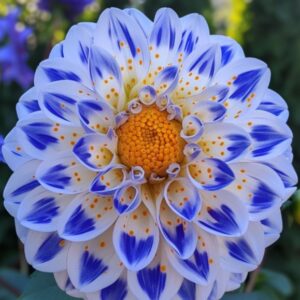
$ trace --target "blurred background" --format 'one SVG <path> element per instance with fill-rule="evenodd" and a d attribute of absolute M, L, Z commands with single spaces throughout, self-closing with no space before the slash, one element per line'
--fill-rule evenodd
<path fill-rule="evenodd" d="M 290 108 L 289 124 L 294 132 L 294 164 L 298 174 L 300 174 L 300 137 L 300 0 L 200 0 L 194 1 L 178 0 L 17 0 L 0 0 L 0 135 L 5 136 L 14 125 L 16 121 L 15 105 L 22 93 L 32 85 L 34 71 L 40 61 L 47 57 L 53 45 L 63 39 L 69 27 L 74 23 L 80 21 L 96 21 L 101 11 L 107 7 L 115 6 L 120 8 L 131 7 L 139 8 L 152 19 L 158 8 L 165 6 L 173 8 L 181 16 L 195 11 L 204 15 L 208 21 L 212 32 L 229 35 L 243 45 L 246 55 L 256 57 L 266 62 L 272 71 L 271 87 L 284 97 Z M 267 250 L 262 266 L 254 274 L 250 275 L 246 283 L 240 290 L 228 295 L 223 299 L 261 300 L 289 299 L 294 300 L 300 299 L 300 190 L 283 207 L 284 229 L 280 240 Z M 5 211 L 1 198 L 0 205 L 0 300 L 24 299 L 29 300 L 41 300 L 42 296 L 37 290 L 43 283 L 34 278 L 29 282 L 29 276 L 32 272 L 24 260 L 22 247 L 16 236 L 12 217 Z M 40 276 L 48 288 L 51 283 L 52 294 L 44 295 L 42 300 L 67 299 L 58 292 L 51 278 L 45 275 Z M 5 184 L 11 172 L 4 164 L 0 164 L 0 189 L 1 195 Z"/>

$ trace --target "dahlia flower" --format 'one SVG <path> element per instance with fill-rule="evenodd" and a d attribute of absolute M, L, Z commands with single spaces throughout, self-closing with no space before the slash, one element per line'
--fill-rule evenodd
<path fill-rule="evenodd" d="M 297 177 L 291 163 L 292 159 L 291 147 L 292 133 L 286 123 L 289 114 L 285 101 L 276 93 L 268 88 L 271 73 L 266 64 L 259 60 L 245 57 L 241 47 L 231 38 L 210 34 L 206 21 L 201 15 L 192 14 L 179 19 L 173 10 L 164 7 L 158 11 L 153 22 L 135 9 L 121 10 L 112 7 L 102 13 L 97 23 L 80 23 L 71 28 L 63 41 L 54 47 L 49 57 L 39 65 L 35 73 L 34 86 L 21 97 L 17 105 L 19 121 L 6 138 L 3 148 L 4 159 L 14 172 L 8 182 L 4 192 L 4 206 L 15 219 L 17 233 L 24 244 L 27 261 L 37 270 L 54 273 L 58 286 L 70 295 L 85 299 L 137 299 L 142 300 L 185 299 L 220 299 L 224 292 L 237 289 L 249 273 L 261 263 L 266 247 L 278 239 L 282 228 L 280 207 L 294 191 Z"/>
<path fill-rule="evenodd" d="M 27 64 L 28 57 L 27 48 L 27 42 L 28 38 L 32 33 L 32 29 L 28 27 L 18 28 L 17 23 L 19 20 L 20 10 L 16 8 L 9 12 L 7 16 L 0 18 L 0 82 L 2 81 L 8 83 L 14 80 L 24 88 L 28 88 L 32 84 L 33 78 L 33 72 Z"/>

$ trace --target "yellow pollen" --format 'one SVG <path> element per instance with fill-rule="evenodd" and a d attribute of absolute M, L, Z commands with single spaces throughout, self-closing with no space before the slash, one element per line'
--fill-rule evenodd
<path fill-rule="evenodd" d="M 129 167 L 135 166 L 139 166 L 143 168 L 147 177 L 149 177 L 151 173 L 155 173 L 161 176 L 165 176 L 167 168 L 173 163 L 181 163 L 184 157 L 183 153 L 183 149 L 185 145 L 185 141 L 180 137 L 181 125 L 177 120 L 168 120 L 168 113 L 165 111 L 159 111 L 156 105 L 151 106 L 143 106 L 140 113 L 130 115 L 127 121 L 117 129 L 118 141 L 118 153 L 122 163 Z"/>

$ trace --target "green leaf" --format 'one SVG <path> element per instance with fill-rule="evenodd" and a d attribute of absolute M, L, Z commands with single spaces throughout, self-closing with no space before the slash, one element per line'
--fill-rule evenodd
<path fill-rule="evenodd" d="M 22 295 L 19 300 L 51 300 L 55 299 L 64 300 L 74 300 L 74 298 L 67 295 L 61 290 L 60 290 L 55 281 L 52 273 L 34 272 L 31 277 L 26 289 Z"/>
<path fill-rule="evenodd" d="M 264 269 L 261 272 L 262 277 L 263 281 L 263 285 L 267 284 L 268 285 L 276 291 L 282 295 L 286 297 L 291 296 L 293 292 L 293 288 L 292 284 L 290 280 L 287 276 L 282 273 Z"/>
<path fill-rule="evenodd" d="M 266 299 L 271 300 L 279 300 L 279 299 L 272 291 L 266 290 L 259 290 L 261 291 L 256 291 L 249 293 L 231 293 L 225 294 L 225 296 L 221 299 L 224 300 L 266 300 Z"/>

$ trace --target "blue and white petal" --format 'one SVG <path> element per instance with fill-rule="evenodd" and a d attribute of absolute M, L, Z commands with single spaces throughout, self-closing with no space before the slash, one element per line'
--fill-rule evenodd
<path fill-rule="evenodd" d="M 77 108 L 80 119 L 84 126 L 92 131 L 101 133 L 106 134 L 109 128 L 114 128 L 116 124 L 115 119 L 114 113 L 109 104 L 103 101 L 96 100 L 90 99 L 91 100 L 86 99 L 81 101 L 77 103 Z"/>
<path fill-rule="evenodd" d="M 136 210 L 128 214 L 119 216 L 119 217 L 114 227 L 113 240 L 115 250 L 127 269 L 135 271 L 141 270 L 151 262 L 157 250 L 159 241 L 159 230 L 155 221 L 149 212 L 145 205 L 141 204 Z"/>
<path fill-rule="evenodd" d="M 111 107 L 119 111 L 123 108 L 124 104 L 124 91 L 122 85 L 122 77 L 120 69 L 118 64 L 114 57 L 107 51 L 101 48 L 94 46 L 90 50 L 90 60 L 89 65 L 92 82 L 96 92 L 111 105 Z"/>
<path fill-rule="evenodd" d="M 162 70 L 165 66 L 170 65 L 177 65 L 178 49 L 182 35 L 180 20 L 177 15 L 172 9 L 168 8 L 162 8 L 157 11 L 155 16 L 153 28 L 151 34 L 149 38 L 149 45 L 151 60 L 150 71 L 148 74 L 149 79 L 155 75 Z"/>
<path fill-rule="evenodd" d="M 202 135 L 204 130 L 204 126 L 201 120 L 195 115 L 189 115 L 183 119 L 182 125 L 182 129 L 180 133 L 180 135 L 186 142 L 190 143 L 194 143 L 198 141 Z"/>
<path fill-rule="evenodd" d="M 116 210 L 119 214 L 127 214 L 132 212 L 135 211 L 141 202 L 141 197 L 140 188 L 134 184 L 129 182 L 130 183 L 127 183 L 115 192 L 113 199 L 114 206 Z"/>
<path fill-rule="evenodd" d="M 18 138 L 17 128 L 13 128 L 7 135 L 4 140 L 4 142 L 1 149 L 5 162 L 9 167 L 11 170 L 15 170 L 22 166 L 23 164 L 32 159 L 26 152 L 22 146 L 21 148 L 22 142 L 21 144 Z"/>
<path fill-rule="evenodd" d="M 78 162 L 72 153 L 67 152 L 62 155 L 55 157 L 51 160 L 46 160 L 42 162 L 36 170 L 36 174 L 38 182 L 46 189 L 57 193 L 70 194 L 76 194 L 88 190 L 90 182 L 92 181 L 96 174 L 96 173 L 91 171 L 86 168 L 80 163 Z"/>
<path fill-rule="evenodd" d="M 22 147 L 27 154 L 37 159 L 46 159 L 53 155 L 64 152 L 72 149 L 79 138 L 85 133 L 82 127 L 65 126 L 49 119 L 41 112 L 35 112 L 28 117 L 23 119 L 18 122 L 16 127 L 17 133 L 17 139 L 22 142 Z"/>
<path fill-rule="evenodd" d="M 256 109 L 260 103 L 267 89 L 270 79 L 270 71 L 265 63 L 259 60 L 252 58 L 242 58 L 231 63 L 220 69 L 212 81 L 212 85 L 216 84 L 227 85 L 230 91 L 227 99 L 224 104 L 227 109 L 227 113 L 226 118 L 232 120 L 237 119 L 246 114 Z"/>
<path fill-rule="evenodd" d="M 108 51 L 113 57 L 116 57 L 117 63 L 122 73 L 125 89 L 128 91 L 144 77 L 149 69 L 150 59 L 147 39 L 144 32 L 134 19 L 127 14 L 127 13 L 116 8 L 111 8 L 105 10 L 101 15 L 98 21 L 96 31 L 97 33 L 94 37 L 94 43 L 99 47 L 101 47 Z"/>
<path fill-rule="evenodd" d="M 181 285 L 182 281 L 182 276 L 175 271 L 168 260 L 167 256 L 161 244 L 153 260 L 148 266 L 143 269 L 136 272 L 130 271 L 128 273 L 128 282 L 130 289 L 138 299 L 151 300 L 171 300 L 177 293 Z"/>
<path fill-rule="evenodd" d="M 3 194 L 4 201 L 4 205 L 6 209 L 11 215 L 15 217 L 19 208 L 19 206 L 26 196 L 29 195 L 40 186 L 39 182 L 36 178 L 36 168 L 40 165 L 40 161 L 36 160 L 32 160 L 25 163 L 12 174 L 9 179 L 5 187 Z"/>
<path fill-rule="evenodd" d="M 227 186 L 234 180 L 235 176 L 233 172 L 230 167 L 226 163 L 221 160 L 212 158 L 207 158 L 200 156 L 198 157 L 188 164 L 187 163 L 186 169 L 187 175 L 190 180 L 197 189 L 201 190 L 212 191 L 219 190 Z"/>
<path fill-rule="evenodd" d="M 248 210 L 246 204 L 241 201 L 236 195 L 228 191 L 224 190 L 211 192 L 203 191 L 200 192 L 203 202 L 203 206 L 196 219 L 196 224 L 204 230 L 214 235 L 221 236 L 239 236 L 243 235 L 246 231 L 248 226 L 249 219 L 248 214 Z"/>
<path fill-rule="evenodd" d="M 239 126 L 232 124 L 223 122 L 217 123 L 209 123 L 205 124 L 203 133 L 199 139 L 198 143 L 201 148 L 203 153 L 208 157 L 220 159 L 226 162 L 228 162 L 236 159 L 245 156 L 251 143 L 250 135 L 243 129 Z"/>
<path fill-rule="evenodd" d="M 164 193 L 164 197 L 167 203 L 172 210 L 181 217 L 186 220 L 189 221 L 193 220 L 201 207 L 201 199 L 199 193 L 189 180 L 185 178 L 174 178 L 169 181 L 165 184 Z"/>
<path fill-rule="evenodd" d="M 235 180 L 226 188 L 238 196 L 247 205 L 249 213 L 250 220 L 260 220 L 268 216 L 275 206 L 277 208 L 281 205 L 285 190 L 282 181 L 275 171 L 265 165 L 252 162 L 250 163 L 234 163 L 230 165 L 235 175 Z"/>
<path fill-rule="evenodd" d="M 60 41 L 62 42 L 57 43 L 51 50 L 49 54 L 49 58 L 51 59 L 52 58 L 63 58 L 64 56 L 64 41 Z"/>
<path fill-rule="evenodd" d="M 92 37 L 93 31 L 89 30 L 87 27 L 82 25 L 83 24 L 79 24 L 71 27 L 68 32 L 65 38 L 64 43 L 64 47 L 63 51 L 65 59 L 69 60 L 84 68 L 88 68 L 89 57 L 90 53 L 90 49 L 92 42 Z"/>
<path fill-rule="evenodd" d="M 67 259 L 68 253 L 71 243 L 70 243 L 59 236 L 56 232 L 52 232 L 46 233 L 35 231 L 29 231 L 25 243 L 25 255 L 27 262 L 33 266 L 36 269 L 43 272 L 57 272 L 65 270 L 67 265 Z"/>
<path fill-rule="evenodd" d="M 91 90 L 87 88 L 79 82 L 68 80 L 59 80 L 51 83 L 44 87 L 39 90 L 39 104 L 42 110 L 48 118 L 56 122 L 69 126 L 76 126 L 81 127 L 80 120 L 77 114 L 77 108 L 76 104 L 83 100 L 92 100 L 97 98 L 96 94 Z"/>
<path fill-rule="evenodd" d="M 61 216 L 58 226 L 58 232 L 60 236 L 68 240 L 76 242 L 81 241 L 86 241 L 97 237 L 110 227 L 115 221 L 117 217 L 117 213 L 113 207 L 113 199 L 109 196 L 101 196 L 90 193 L 81 193 L 66 208 Z"/>
<path fill-rule="evenodd" d="M 162 235 L 166 241 L 182 259 L 186 259 L 192 255 L 196 247 L 197 239 L 195 229 L 192 223 L 188 222 L 173 212 L 169 206 L 164 199 L 157 199 L 157 208 L 158 224 Z"/>
<path fill-rule="evenodd" d="M 94 180 L 92 182 L 90 187 L 90 191 L 97 194 L 104 195 L 111 195 L 113 194 L 122 187 L 125 183 L 128 175 L 125 166 L 117 164 L 112 164 L 108 169 L 98 173 Z"/>
<path fill-rule="evenodd" d="M 35 73 L 34 81 L 34 85 L 39 89 L 44 86 L 51 82 L 63 80 L 69 80 L 81 83 L 88 88 L 92 89 L 93 86 L 87 69 L 84 68 L 72 61 L 67 60 L 63 58 L 52 58 L 43 61 L 39 65 Z"/>
<path fill-rule="evenodd" d="M 282 154 L 290 147 L 293 135 L 291 129 L 282 121 L 268 112 L 260 111 L 256 111 L 241 119 L 240 119 L 238 123 L 241 127 L 248 132 L 251 137 L 251 146 L 248 153 L 247 158 L 257 160 L 261 160 L 272 159 Z"/>
<path fill-rule="evenodd" d="M 158 95 L 165 95 L 171 93 L 177 85 L 179 71 L 177 66 L 166 66 L 156 77 L 154 83 L 154 87 Z"/>
<path fill-rule="evenodd" d="M 118 258 L 113 248 L 112 239 L 112 230 L 110 229 L 94 239 L 80 243 L 72 243 L 68 254 L 67 269 L 68 274 L 73 285 L 79 290 L 83 292 L 95 292 L 110 285 L 118 279 L 124 268 L 124 266 Z"/>
<path fill-rule="evenodd" d="M 93 134 L 88 134 L 84 136 L 80 139 L 78 141 L 74 147 L 73 152 L 77 159 L 86 167 L 91 170 L 96 171 L 103 171 L 107 169 L 115 160 L 116 142 L 114 138 L 112 139 L 107 135 L 95 133 L 91 133 Z"/>
<path fill-rule="evenodd" d="M 148 38 L 149 37 L 152 30 L 153 22 L 145 15 L 137 9 L 133 8 L 128 8 L 123 10 L 125 12 L 132 17 L 141 28 L 144 33 L 146 38 Z"/>
<path fill-rule="evenodd" d="M 239 59 L 244 58 L 244 53 L 242 48 L 236 41 L 229 37 L 221 35 L 212 35 L 211 34 L 210 39 L 211 42 L 219 44 L 221 48 L 222 57 L 221 59 L 221 63 L 222 67 L 234 61 Z"/>
<path fill-rule="evenodd" d="M 216 238 L 214 236 L 207 233 L 198 227 L 196 230 L 197 234 L 197 245 L 195 250 L 191 257 L 187 259 L 182 259 L 176 255 L 172 249 L 166 249 L 168 258 L 175 270 L 185 278 L 197 284 L 206 285 L 211 283 L 215 279 L 218 268 L 218 247 Z"/>
<path fill-rule="evenodd" d="M 265 246 L 264 239 L 263 226 L 256 222 L 250 222 L 247 232 L 241 237 L 231 238 L 224 238 L 219 240 L 220 258 L 220 262 L 224 268 L 232 272 L 248 272 L 254 270 L 261 262 L 263 257 Z"/>
<path fill-rule="evenodd" d="M 21 242 L 24 244 L 28 234 L 29 230 L 29 229 L 21 225 L 19 221 L 16 219 L 14 220 L 16 233 Z"/>
<path fill-rule="evenodd" d="M 220 47 L 216 44 L 207 44 L 198 46 L 186 60 L 183 65 L 179 76 L 179 81 L 176 89 L 174 93 L 176 98 L 184 98 L 189 97 L 200 94 L 203 91 L 208 87 L 211 80 L 220 67 L 221 58 L 221 54 Z"/>
<path fill-rule="evenodd" d="M 177 294 L 172 300 L 196 300 L 196 284 L 186 279 L 184 279 L 180 288 Z"/>
<path fill-rule="evenodd" d="M 207 23 L 204 17 L 196 13 L 193 13 L 180 18 L 180 20 L 182 27 L 182 36 L 179 47 L 178 51 L 183 54 L 183 58 L 185 58 L 189 55 L 195 50 L 198 45 L 208 43 L 209 39 L 209 28 Z"/>
<path fill-rule="evenodd" d="M 20 208 L 18 212 L 17 218 L 22 225 L 33 230 L 44 232 L 53 232 L 57 230 L 59 221 L 63 212 L 68 204 L 72 201 L 73 197 L 68 195 L 62 195 L 55 193 L 50 192 L 41 187 L 38 187 L 28 195 L 24 199 L 21 203 Z"/>
<path fill-rule="evenodd" d="M 289 115 L 287 103 L 285 101 L 279 94 L 272 90 L 268 89 L 265 94 L 262 100 L 257 109 L 260 110 L 266 111 L 274 115 L 280 119 L 284 122 L 286 122 L 288 118 Z"/>
<path fill-rule="evenodd" d="M 93 293 L 88 293 L 85 295 L 87 300 L 136 300 L 136 299 L 130 290 L 127 283 L 127 271 L 124 270 L 120 276 L 115 282 L 103 289 L 97 292 Z"/>
<path fill-rule="evenodd" d="M 27 115 L 36 111 L 39 111 L 40 109 L 38 101 L 38 93 L 35 87 L 33 87 L 31 88 L 21 96 L 16 106 L 16 108 L 17 114 L 19 119 L 21 119 L 27 116 Z"/>

